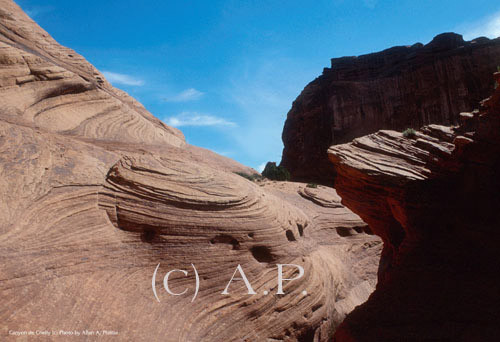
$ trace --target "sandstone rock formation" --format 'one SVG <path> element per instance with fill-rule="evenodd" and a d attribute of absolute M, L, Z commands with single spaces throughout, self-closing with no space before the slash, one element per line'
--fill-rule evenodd
<path fill-rule="evenodd" d="M 500 287 L 498 247 L 500 240 L 500 87 L 491 98 L 483 101 L 480 111 L 460 114 L 461 125 L 457 127 L 430 125 L 418 131 L 414 137 L 406 137 L 397 132 L 384 130 L 355 140 L 349 144 L 333 146 L 327 152 L 337 171 L 335 185 L 343 203 L 367 222 L 374 233 L 382 237 L 384 243 L 377 287 L 367 302 L 353 311 L 336 332 L 334 341 L 497 341 L 500 334 L 499 296 L 498 291 Z M 500 82 L 500 73 L 495 73 L 496 80 Z"/>
<path fill-rule="evenodd" d="M 382 244 L 378 236 L 365 234 L 366 224 L 341 204 L 335 190 L 323 187 L 308 189 L 301 183 L 251 182 L 233 172 L 250 173 L 254 171 L 217 154 L 186 144 L 181 132 L 162 123 L 126 94 L 110 85 L 101 74 L 80 55 L 58 44 L 10 0 L 0 1 L 0 340 L 16 339 L 15 333 L 29 330 L 116 331 L 118 336 L 85 336 L 84 340 L 172 341 L 327 341 L 348 312 L 368 298 L 375 286 L 378 263 Z M 302 265 L 306 274 L 299 280 L 285 283 L 285 295 L 277 295 L 277 262 Z M 257 294 L 248 296 L 242 281 L 233 282 L 229 296 L 221 294 L 239 263 L 242 267 Z M 187 269 L 188 277 L 176 272 L 170 280 L 170 289 L 179 293 L 188 288 L 186 296 L 171 296 L 163 288 L 163 276 L 171 269 Z M 200 278 L 200 290 L 195 301 L 191 302 L 195 285 L 194 264 Z M 156 283 L 151 279 L 159 263 Z M 288 268 L 285 275 L 290 277 L 295 270 Z M 159 302 L 154 298 L 153 287 L 157 290 Z"/>
<path fill-rule="evenodd" d="M 293 180 L 316 182 L 330 185 L 334 177 L 334 171 L 326 152 L 329 146 L 348 142 L 355 138 L 384 129 L 402 130 L 409 127 L 418 128 L 430 124 L 457 124 L 458 113 L 474 108 L 480 100 L 488 96 L 493 85 L 490 76 L 500 64 L 500 39 L 479 38 L 465 43 L 460 35 L 449 33 L 440 35 L 426 45 L 418 44 L 406 47 L 394 47 L 381 52 L 355 57 L 334 58 L 331 62 L 331 68 L 325 68 L 322 75 L 306 86 L 289 111 L 282 135 L 284 149 L 281 164 L 289 170 Z"/>

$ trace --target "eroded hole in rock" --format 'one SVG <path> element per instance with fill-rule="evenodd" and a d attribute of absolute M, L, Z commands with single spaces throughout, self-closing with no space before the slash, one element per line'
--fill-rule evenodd
<path fill-rule="evenodd" d="M 275 312 L 280 313 L 286 310 L 286 307 L 282 306 L 278 307 L 277 306 L 274 310 Z"/>
<path fill-rule="evenodd" d="M 354 227 L 353 229 L 358 233 L 363 233 L 363 227 Z"/>
<path fill-rule="evenodd" d="M 141 233 L 140 238 L 141 236 L 141 241 L 148 243 L 152 243 L 155 238 L 157 234 L 157 232 L 153 229 L 146 229 Z"/>
<path fill-rule="evenodd" d="M 286 232 L 286 236 L 288 240 L 292 242 L 292 241 L 296 241 L 296 239 L 292 231 L 291 230 L 287 230 Z"/>
<path fill-rule="evenodd" d="M 300 342 L 314 342 L 315 330 L 314 328 L 309 328 L 304 331 L 300 333 L 297 337 L 297 341 Z"/>
<path fill-rule="evenodd" d="M 301 224 L 297 224 L 297 228 L 300 236 L 303 236 L 304 232 L 304 228 Z"/>
<path fill-rule="evenodd" d="M 274 258 L 273 257 L 271 252 L 269 248 L 265 246 L 254 246 L 250 250 L 254 258 L 259 262 L 264 263 L 268 263 L 272 262 Z"/>
<path fill-rule="evenodd" d="M 342 236 L 340 237 L 345 237 L 355 235 L 354 233 L 353 235 L 353 230 L 351 228 L 343 227 L 337 227 L 336 230 L 338 235 Z"/>
<path fill-rule="evenodd" d="M 224 235 L 219 235 L 211 239 L 210 242 L 212 244 L 225 244 L 230 245 L 232 249 L 237 250 L 241 247 L 238 241 L 233 237 L 229 235 L 226 235 L 222 234 Z"/>
<path fill-rule="evenodd" d="M 56 97 L 69 94 L 78 94 L 95 89 L 95 86 L 91 84 L 87 84 L 75 83 L 73 84 L 65 84 L 53 90 L 45 95 L 44 99 L 47 99 Z"/>
<path fill-rule="evenodd" d="M 250 238 L 254 238 L 254 233 L 252 232 L 253 233 L 248 233 L 248 237 Z"/>
<path fill-rule="evenodd" d="M 321 308 L 322 306 L 322 304 L 318 303 L 319 304 L 315 304 L 312 308 L 312 312 L 314 312 Z"/>

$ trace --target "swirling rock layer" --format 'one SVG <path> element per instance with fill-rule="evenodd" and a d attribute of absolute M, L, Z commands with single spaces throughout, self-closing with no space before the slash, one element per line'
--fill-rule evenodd
<path fill-rule="evenodd" d="M 250 182 L 234 172 L 253 173 L 251 169 L 206 150 L 187 145 L 181 133 L 157 120 L 132 98 L 111 86 L 98 71 L 75 52 L 59 45 L 9 0 L 0 1 L 0 341 L 14 338 L 8 331 L 65 330 L 116 331 L 118 336 L 85 336 L 84 340 L 167 341 L 327 341 L 348 312 L 367 299 L 374 288 L 382 243 L 377 236 L 365 234 L 366 224 L 356 215 L 341 205 L 335 190 L 327 188 L 305 189 L 305 184 L 293 183 Z M 305 271 L 302 279 L 284 283 L 284 295 L 277 295 L 277 263 L 301 265 Z M 240 264 L 257 294 L 249 295 L 241 280 L 232 284 L 228 295 L 221 294 L 235 271 Z M 163 276 L 171 269 L 185 269 L 189 274 L 173 273 L 168 287 L 175 292 L 189 291 L 183 296 L 171 296 L 164 290 Z M 200 281 L 199 293 L 194 301 L 195 275 L 191 265 L 196 266 Z M 285 277 L 292 277 L 295 269 L 285 267 Z M 156 283 L 151 279 L 157 267 Z"/>
<path fill-rule="evenodd" d="M 460 35 L 450 33 L 440 35 L 427 45 L 417 44 L 407 47 L 394 47 L 381 52 L 356 57 L 332 58 L 331 68 L 325 68 L 323 74 L 306 86 L 294 103 L 287 116 L 282 135 L 284 150 L 281 164 L 289 170 L 294 180 L 332 184 L 335 174 L 326 152 L 330 145 L 349 142 L 353 139 L 383 129 L 403 130 L 409 127 L 417 128 L 431 124 L 455 124 L 459 121 L 458 113 L 472 109 L 481 100 L 489 95 L 492 84 L 490 75 L 496 70 L 500 60 L 500 39 L 479 38 L 471 42 L 464 42 Z"/>
<path fill-rule="evenodd" d="M 483 102 L 481 110 L 459 115 L 462 122 L 459 127 L 427 126 L 411 137 L 392 131 L 383 131 L 357 139 L 348 144 L 333 146 L 329 149 L 329 156 L 337 171 L 335 186 L 345 205 L 361 216 L 384 241 L 377 288 L 366 303 L 354 310 L 335 333 L 336 341 L 497 341 L 500 333 L 500 318 L 498 314 L 500 279 L 498 275 L 500 264 L 498 253 L 500 214 L 500 88 L 491 97 Z M 500 82 L 500 73 L 495 73 L 496 80 Z"/>

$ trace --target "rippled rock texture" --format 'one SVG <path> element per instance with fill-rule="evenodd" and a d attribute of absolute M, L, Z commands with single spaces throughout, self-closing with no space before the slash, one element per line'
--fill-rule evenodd
<path fill-rule="evenodd" d="M 293 180 L 321 183 L 331 185 L 335 173 L 326 152 L 330 145 L 350 142 L 355 138 L 384 129 L 404 130 L 409 127 L 417 128 L 431 124 L 456 124 L 459 119 L 458 114 L 476 107 L 479 101 L 489 96 L 493 85 L 491 75 L 500 63 L 500 39 L 479 38 L 470 42 L 465 42 L 460 35 L 450 33 L 440 35 L 425 46 L 419 43 L 408 47 L 395 47 L 376 53 L 356 57 L 332 58 L 331 68 L 325 68 L 323 74 L 306 86 L 289 111 L 282 135 L 284 150 L 281 164 L 289 170 Z"/>
<path fill-rule="evenodd" d="M 497 341 L 500 333 L 499 297 L 498 292 L 500 285 L 498 248 L 500 239 L 500 88 L 491 97 L 481 103 L 481 110 L 460 114 L 461 125 L 453 127 L 431 125 L 407 136 L 395 131 L 382 131 L 356 139 L 350 144 L 332 146 L 328 152 L 337 172 L 335 186 L 345 205 L 359 215 L 384 242 L 377 288 L 368 301 L 353 311 L 336 332 L 334 341 Z M 495 73 L 496 80 L 500 82 L 500 73 Z"/>
<path fill-rule="evenodd" d="M 299 183 L 251 182 L 235 173 L 251 173 L 255 171 L 212 152 L 186 144 L 181 132 L 162 123 L 126 94 L 112 87 L 98 71 L 75 52 L 58 44 L 9 0 L 0 1 L 0 340 L 14 339 L 8 331 L 45 330 L 109 330 L 119 334 L 108 339 L 130 341 L 328 341 L 348 312 L 367 299 L 374 288 L 382 244 L 377 236 L 366 234 L 367 226 L 359 217 L 341 205 L 335 190 L 323 187 L 310 189 Z M 306 274 L 299 280 L 284 283 L 284 295 L 277 295 L 277 263 L 293 263 L 303 267 Z M 221 295 L 239 263 L 257 294 L 249 296 L 241 280 L 232 283 L 229 295 Z M 185 296 L 170 296 L 163 288 L 163 276 L 171 269 L 183 269 L 189 272 L 187 278 L 178 272 L 172 274 L 169 285 L 174 293 L 189 289 Z M 200 288 L 195 302 L 191 301 L 196 284 L 191 264 L 196 266 L 200 279 Z M 159 263 L 157 280 L 152 285 L 152 276 Z M 285 277 L 292 277 L 293 268 L 285 268 Z M 153 285 L 157 290 L 159 302 L 154 298 Z"/>

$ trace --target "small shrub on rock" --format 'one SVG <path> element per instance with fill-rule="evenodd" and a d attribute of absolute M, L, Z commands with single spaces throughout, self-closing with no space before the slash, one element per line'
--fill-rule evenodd
<path fill-rule="evenodd" d="M 404 137 L 409 138 L 416 138 L 417 133 L 415 129 L 411 128 L 408 128 L 402 133 Z"/>
<path fill-rule="evenodd" d="M 277 166 L 275 162 L 268 162 L 265 167 L 265 168 L 262 173 L 262 176 L 271 180 L 283 181 L 287 181 L 290 180 L 290 174 L 288 170 L 284 167 L 282 166 Z"/>
<path fill-rule="evenodd" d="M 255 181 L 262 180 L 263 177 L 261 175 L 257 174 L 249 174 L 241 172 L 236 172 L 234 173 L 242 177 L 247 179 L 248 180 L 253 182 Z"/>

